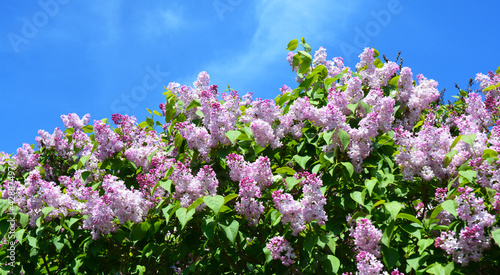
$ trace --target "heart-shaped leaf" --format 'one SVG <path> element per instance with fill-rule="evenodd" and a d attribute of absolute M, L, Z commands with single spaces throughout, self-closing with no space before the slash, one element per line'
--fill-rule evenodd
<path fill-rule="evenodd" d="M 213 197 L 211 196 L 204 196 L 203 199 L 206 205 L 214 211 L 215 215 L 217 215 L 221 207 L 224 203 L 225 200 L 223 196 L 219 195 Z"/>

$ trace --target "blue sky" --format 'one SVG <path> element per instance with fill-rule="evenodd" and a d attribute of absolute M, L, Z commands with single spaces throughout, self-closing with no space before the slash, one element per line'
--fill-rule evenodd
<path fill-rule="evenodd" d="M 148 114 L 145 108 L 158 109 L 158 104 L 164 101 L 164 87 L 171 81 L 191 86 L 200 71 L 208 71 L 212 84 L 217 84 L 222 92 L 228 85 L 243 94 L 251 90 L 255 97 L 274 98 L 283 84 L 296 88 L 295 78 L 286 60 L 286 45 L 292 39 L 305 38 L 315 51 L 321 46 L 326 47 L 329 59 L 342 56 L 347 65 L 354 67 L 363 48 L 370 45 L 393 61 L 398 51 L 402 51 L 405 66 L 411 67 L 414 75 L 421 73 L 439 82 L 439 90 L 446 88 L 446 97 L 456 94 L 454 82 L 465 88 L 468 80 L 480 72 L 495 71 L 500 64 L 498 11 L 500 7 L 499 1 L 464 2 L 460 1 L 413 1 L 409 0 L 363 1 L 314 0 L 310 1 L 261 0 L 255 1 L 232 0 L 188 1 L 110 1 L 43 0 L 39 1 L 0 1 L 0 151 L 12 153 L 25 142 L 33 144 L 40 128 L 52 133 L 55 127 L 62 127 L 61 114 L 76 113 L 81 117 L 88 112 L 93 119 L 110 118 L 112 113 L 133 114 L 142 122 Z"/>

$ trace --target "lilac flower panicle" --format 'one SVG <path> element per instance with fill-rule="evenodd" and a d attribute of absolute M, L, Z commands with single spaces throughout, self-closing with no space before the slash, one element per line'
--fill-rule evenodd
<path fill-rule="evenodd" d="M 254 226 L 258 224 L 259 217 L 260 217 L 264 210 L 263 203 L 255 199 L 261 197 L 261 193 L 259 188 L 254 180 L 248 177 L 245 177 L 240 181 L 239 186 L 239 195 L 240 201 L 236 203 L 235 208 L 238 213 L 244 216 L 247 220 L 250 226 Z"/>
<path fill-rule="evenodd" d="M 357 256 L 356 258 L 359 275 L 376 275 L 381 274 L 382 268 L 383 270 L 383 265 L 374 255 L 370 253 L 365 251 L 361 251 Z"/>
<path fill-rule="evenodd" d="M 382 230 L 378 229 L 373 226 L 371 221 L 365 218 L 358 218 L 356 221 L 356 227 L 349 229 L 350 233 L 350 237 L 354 240 L 355 251 L 360 252 L 367 252 L 371 255 L 373 255 L 376 257 L 381 257 L 381 249 L 380 242 L 382 238 Z"/>
<path fill-rule="evenodd" d="M 283 265 L 288 266 L 296 262 L 292 259 L 296 258 L 296 254 L 293 252 L 293 248 L 291 246 L 288 241 L 281 236 L 277 236 L 272 238 L 271 238 L 266 246 L 271 252 L 273 259 L 277 259 L 281 260 Z"/>
<path fill-rule="evenodd" d="M 226 157 L 228 167 L 230 170 L 229 174 L 231 179 L 234 181 L 240 182 L 243 178 L 248 177 L 256 181 L 258 187 L 262 190 L 272 184 L 272 174 L 269 157 L 260 156 L 255 162 L 251 163 L 248 162 L 243 159 L 243 156 L 232 153 Z"/>
<path fill-rule="evenodd" d="M 14 163 L 20 167 L 20 168 L 28 170 L 33 170 L 35 166 L 38 166 L 39 164 L 38 162 L 39 154 L 35 154 L 34 150 L 29 144 L 25 143 L 24 143 L 22 147 L 17 149 L 17 154 L 13 157 Z"/>
<path fill-rule="evenodd" d="M 283 224 L 290 222 L 290 226 L 293 235 L 297 236 L 299 232 L 305 229 L 305 222 L 303 214 L 304 210 L 304 206 L 300 202 L 295 200 L 292 195 L 288 193 L 284 193 L 283 190 L 277 190 L 272 193 L 272 197 L 276 208 L 282 215 L 281 220 Z"/>
<path fill-rule="evenodd" d="M 303 179 L 301 183 L 303 186 L 302 190 L 303 196 L 300 203 L 304 206 L 303 210 L 304 222 L 307 223 L 317 219 L 319 225 L 324 225 L 328 219 L 326 213 L 323 208 L 326 204 L 326 198 L 322 193 L 320 189 L 322 185 L 322 181 L 320 176 L 307 172 L 303 172 L 295 175 L 294 177 L 298 179 Z"/>
<path fill-rule="evenodd" d="M 439 247 L 452 257 L 455 262 L 459 263 L 463 266 L 467 266 L 471 260 L 477 262 L 481 260 L 483 251 L 490 249 L 490 236 L 486 235 L 486 229 L 492 226 L 495 221 L 495 217 L 487 212 L 482 198 L 476 198 L 472 188 L 467 186 L 458 188 L 459 195 L 454 199 L 458 205 L 457 210 L 459 220 L 466 222 L 466 226 L 459 231 L 458 238 L 455 231 L 442 232 L 440 237 L 436 238 L 435 246 Z"/>
<path fill-rule="evenodd" d="M 174 198 L 179 200 L 182 207 L 186 208 L 199 198 L 206 195 L 211 196 L 215 196 L 218 185 L 218 181 L 215 173 L 210 165 L 203 166 L 195 177 L 191 173 L 191 168 L 181 162 L 177 162 L 172 176 L 175 186 Z M 204 204 L 197 207 L 197 211 L 203 208 Z"/>
<path fill-rule="evenodd" d="M 111 130 L 109 126 L 103 121 L 99 121 L 95 120 L 94 123 L 94 128 L 95 138 L 99 145 L 98 148 L 98 154 L 99 160 L 103 161 L 115 153 L 122 150 L 124 146 L 124 144 L 120 139 L 119 135 Z"/>
<path fill-rule="evenodd" d="M 68 128 L 80 129 L 84 127 L 89 122 L 90 118 L 90 114 L 88 114 L 84 115 L 81 120 L 79 117 L 76 113 L 71 113 L 67 115 L 61 115 L 61 118 L 63 122 L 65 127 Z"/>

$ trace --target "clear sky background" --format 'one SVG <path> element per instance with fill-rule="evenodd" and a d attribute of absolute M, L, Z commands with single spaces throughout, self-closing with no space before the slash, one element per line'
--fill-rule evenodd
<path fill-rule="evenodd" d="M 415 76 L 420 73 L 439 82 L 438 89 L 446 88 L 446 100 L 456 94 L 455 81 L 462 87 L 479 72 L 495 71 L 500 64 L 500 43 L 499 1 L 417 1 L 405 0 L 361 1 L 313 0 L 309 1 L 259 0 L 164 1 L 159 0 L 141 1 L 53 0 L 27 1 L 1 0 L 0 6 L 0 151 L 12 153 L 25 142 L 33 144 L 40 128 L 52 133 L 55 127 L 62 127 L 61 114 L 77 113 L 80 117 L 89 113 L 93 119 L 110 118 L 112 113 L 135 115 L 140 122 L 149 115 L 145 108 L 158 109 L 158 104 L 165 100 L 163 87 L 174 81 L 190 87 L 200 71 L 207 71 L 221 92 L 229 85 L 242 95 L 251 90 L 255 97 L 274 98 L 283 84 L 296 88 L 297 84 L 286 60 L 286 45 L 292 39 L 305 38 L 315 52 L 321 45 L 327 49 L 328 60 L 341 55 L 348 66 L 354 67 L 363 48 L 370 45 L 393 61 L 400 50 L 406 66 L 411 68 Z"/>

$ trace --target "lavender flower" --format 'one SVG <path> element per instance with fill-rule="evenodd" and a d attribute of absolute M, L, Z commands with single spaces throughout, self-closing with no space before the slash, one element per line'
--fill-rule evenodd
<path fill-rule="evenodd" d="M 283 265 L 288 266 L 294 263 L 296 261 L 292 260 L 296 257 L 296 255 L 293 251 L 293 249 L 290 245 L 288 241 L 281 236 L 277 236 L 270 239 L 270 240 L 266 246 L 271 252 L 273 259 L 277 259 L 281 260 Z"/>

